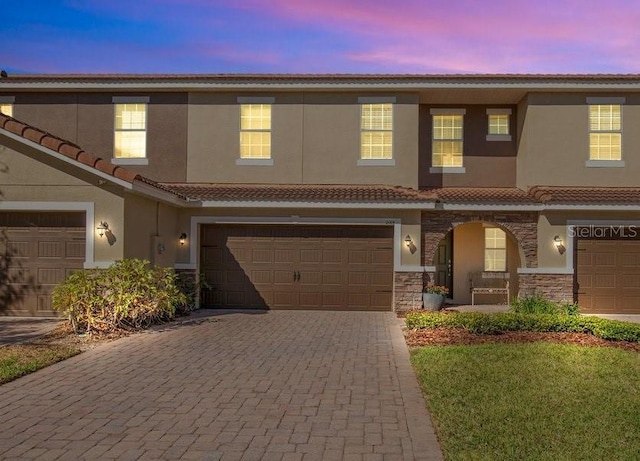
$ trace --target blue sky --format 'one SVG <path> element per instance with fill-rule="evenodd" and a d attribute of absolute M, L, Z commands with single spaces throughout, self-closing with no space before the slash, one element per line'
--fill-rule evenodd
<path fill-rule="evenodd" d="M 0 67 L 11 73 L 640 73 L 640 3 L 635 0 L 546 0 L 534 1 L 494 0 L 167 0 L 50 0 L 9 2 L 2 0 L 3 19 L 0 23 Z"/>

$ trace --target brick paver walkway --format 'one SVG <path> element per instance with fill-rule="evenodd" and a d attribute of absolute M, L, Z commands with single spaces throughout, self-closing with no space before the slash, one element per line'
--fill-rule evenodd
<path fill-rule="evenodd" d="M 275 311 L 261 314 L 233 313 L 208 317 L 125 338 L 90 351 L 0 387 L 0 459 L 110 459 L 297 460 L 420 460 L 443 459 L 412 369 L 397 319 L 390 313 L 346 312 Z"/>

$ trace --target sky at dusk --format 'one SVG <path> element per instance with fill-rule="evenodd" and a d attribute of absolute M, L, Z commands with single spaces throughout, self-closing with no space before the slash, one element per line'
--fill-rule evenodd
<path fill-rule="evenodd" d="M 636 0 L 543 0 L 535 1 L 501 0 L 87 0 L 0 0 L 0 68 L 12 73 L 417 73 L 640 73 L 640 3 Z"/>

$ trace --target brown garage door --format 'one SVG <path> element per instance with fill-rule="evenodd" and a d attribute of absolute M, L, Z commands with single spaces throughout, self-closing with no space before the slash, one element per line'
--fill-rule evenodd
<path fill-rule="evenodd" d="M 576 285 L 578 302 L 582 311 L 588 313 L 605 313 L 640 314 L 640 241 L 619 239 L 615 240 L 578 239 L 576 245 Z"/>
<path fill-rule="evenodd" d="M 203 293 L 203 305 L 209 307 L 242 308 L 310 309 L 390 310 L 392 302 L 393 272 L 393 256 L 392 227 L 348 226 L 203 226 L 202 233 L 201 268 L 211 288 Z"/>
<path fill-rule="evenodd" d="M 0 252 L 4 255 L 1 262 L 0 277 L 2 281 L 0 295 L 0 313 L 12 315 L 39 316 L 48 316 L 55 315 L 51 307 L 51 290 L 74 270 L 82 268 L 85 258 L 85 214 L 80 212 L 3 212 L 0 215 Z"/>

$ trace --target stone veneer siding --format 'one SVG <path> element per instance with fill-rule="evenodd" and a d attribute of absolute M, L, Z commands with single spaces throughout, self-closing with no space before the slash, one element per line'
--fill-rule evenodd
<path fill-rule="evenodd" d="M 394 272 L 394 311 L 405 311 L 422 308 L 423 272 Z"/>
<path fill-rule="evenodd" d="M 432 267 L 438 246 L 447 233 L 459 225 L 470 222 L 488 222 L 496 224 L 508 232 L 517 240 L 518 246 L 524 256 L 521 267 L 534 268 L 538 267 L 537 246 L 537 226 L 539 213 L 534 211 L 457 211 L 430 210 L 422 212 L 423 260 L 423 265 Z M 527 294 L 536 291 L 553 299 L 561 298 L 565 300 L 571 300 L 573 296 L 572 276 L 549 274 L 519 274 L 519 295 Z M 435 273 L 429 272 L 424 274 L 424 285 L 435 279 Z M 567 276 L 571 280 L 567 290 Z"/>
<path fill-rule="evenodd" d="M 434 258 L 439 244 L 449 231 L 462 224 L 470 222 L 488 222 L 496 224 L 510 233 L 517 241 L 524 254 L 523 267 L 534 268 L 538 266 L 537 253 L 537 232 L 538 212 L 519 211 L 422 211 L 422 217 L 423 249 L 424 265 L 429 266 L 433 265 Z"/>
<path fill-rule="evenodd" d="M 559 302 L 565 301 L 574 302 L 574 278 L 572 274 L 519 274 L 519 296 L 525 296 L 539 294 L 548 299 Z"/>

